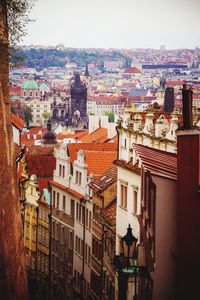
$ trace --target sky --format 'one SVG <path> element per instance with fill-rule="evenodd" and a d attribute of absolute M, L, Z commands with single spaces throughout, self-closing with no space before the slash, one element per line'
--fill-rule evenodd
<path fill-rule="evenodd" d="M 120 49 L 141 48 L 154 48 L 158 49 L 161 45 L 165 45 L 167 49 L 190 48 L 200 47 L 200 19 L 199 15 L 200 9 L 200 0 L 36 0 L 35 5 L 30 14 L 30 18 L 35 20 L 27 25 L 27 34 L 21 44 L 28 45 L 42 45 L 46 46 L 50 45 L 54 46 L 61 43 L 67 47 L 78 48 L 116 48 Z"/>

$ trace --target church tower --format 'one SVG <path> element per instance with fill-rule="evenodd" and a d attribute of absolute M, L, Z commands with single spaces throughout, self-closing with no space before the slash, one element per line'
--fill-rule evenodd
<path fill-rule="evenodd" d="M 69 125 L 73 126 L 74 127 L 79 127 L 86 128 L 87 126 L 87 89 L 86 84 L 82 83 L 80 78 L 80 74 L 77 72 L 75 72 L 74 77 L 74 81 L 71 86 L 71 97 L 69 105 L 69 116 L 68 114 L 69 121 Z"/>

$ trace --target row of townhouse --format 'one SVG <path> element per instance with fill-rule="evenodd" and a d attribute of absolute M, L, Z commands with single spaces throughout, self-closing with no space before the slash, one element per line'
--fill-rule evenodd
<path fill-rule="evenodd" d="M 199 205 L 198 197 L 199 173 L 199 114 L 192 112 L 192 91 L 185 85 L 183 91 L 183 117 L 175 112 L 167 117 L 164 113 L 157 117 L 154 111 L 147 112 L 144 119 L 140 114 L 130 114 L 126 109 L 126 114 L 118 120 L 117 128 L 119 141 L 118 158 L 115 162 L 117 169 L 117 198 L 116 221 L 116 255 L 121 259 L 123 238 L 128 228 L 130 234 L 130 228 L 137 243 L 137 259 L 135 258 L 134 266 L 147 271 L 146 275 L 139 273 L 126 274 L 126 282 L 123 286 L 122 274 L 125 270 L 121 260 L 121 270 L 118 265 L 118 291 L 119 299 L 152 299 L 156 300 L 179 299 L 195 299 L 194 293 L 199 293 L 198 282 L 199 272 L 197 267 L 199 260 L 197 252 L 199 248 L 199 239 L 194 233 L 199 227 L 197 222 Z M 161 134 L 166 127 L 169 137 L 165 135 L 156 136 L 156 129 L 161 126 Z M 184 270 L 189 270 L 191 277 L 187 277 Z M 130 263 L 130 270 L 135 270 Z"/>
<path fill-rule="evenodd" d="M 56 145 L 55 150 L 56 167 L 52 179 L 49 179 L 51 190 L 50 218 L 48 291 L 50 299 L 125 299 L 180 299 L 174 295 L 177 290 L 175 283 L 177 263 L 179 264 L 178 273 L 182 281 L 186 280 L 181 274 L 183 259 L 194 264 L 196 251 L 193 260 L 189 259 L 184 252 L 178 260 L 184 244 L 180 222 L 177 229 L 177 215 L 191 217 L 190 212 L 186 213 L 181 207 L 181 203 L 177 202 L 177 194 L 181 194 L 187 206 L 187 200 L 184 194 L 184 187 L 191 181 L 186 178 L 179 183 L 181 167 L 186 174 L 189 163 L 182 167 L 184 159 L 192 158 L 192 169 L 189 170 L 191 179 L 195 178 L 194 189 L 197 185 L 198 153 L 198 130 L 191 131 L 192 127 L 199 125 L 199 116 L 193 112 L 193 124 L 184 132 L 185 120 L 176 110 L 170 114 L 161 114 L 151 109 L 145 113 L 131 113 L 127 104 L 125 114 L 119 118 L 117 126 L 118 135 L 118 157 L 116 152 L 117 148 L 116 143 L 98 144 L 84 144 Z M 122 279 L 119 269 L 115 270 L 113 262 L 116 255 L 121 257 L 123 253 L 123 238 L 126 233 L 127 228 L 131 228 L 133 234 L 137 240 L 137 255 L 136 266 L 144 267 L 149 276 L 125 275 L 126 280 Z M 34 228 L 40 215 L 40 208 L 29 222 L 36 239 L 36 246 L 29 241 L 29 253 L 36 253 L 36 257 L 30 255 L 34 277 L 38 279 L 39 256 L 37 243 L 39 236 Z M 177 157 L 176 132 L 180 146 L 180 139 L 179 135 L 188 137 L 187 143 L 181 145 L 187 154 L 185 158 L 179 145 Z M 188 222 L 182 224 L 189 237 L 190 242 L 194 244 L 194 238 L 187 228 Z M 194 195 L 191 191 L 192 207 L 197 210 L 198 204 L 194 201 Z M 196 224 L 194 219 L 189 228 L 194 231 Z M 194 144 L 189 152 L 188 142 Z M 184 295 L 179 285 L 178 293 Z M 177 172 L 177 160 L 180 167 Z M 191 287 L 193 280 L 188 280 Z M 197 250 L 199 243 L 195 243 Z M 181 238 L 177 240 L 178 233 Z M 192 116 L 192 104 L 190 112 Z M 177 283 L 181 282 L 178 277 Z"/>
<path fill-rule="evenodd" d="M 54 174 L 53 179 L 50 183 L 52 192 L 52 207 L 51 222 L 52 226 L 51 239 L 51 294 L 53 298 L 60 299 L 98 299 L 101 288 L 100 284 L 96 284 L 96 278 L 102 275 L 102 268 L 101 259 L 102 255 L 101 234 L 101 227 L 98 231 L 94 224 L 95 206 L 92 197 L 92 191 L 88 184 L 97 177 L 98 177 L 112 166 L 112 162 L 117 158 L 117 145 L 113 143 L 101 144 L 82 144 L 61 145 L 55 148 L 56 168 Z M 112 294 L 114 298 L 114 286 Z M 109 287 L 109 293 L 111 288 Z"/>

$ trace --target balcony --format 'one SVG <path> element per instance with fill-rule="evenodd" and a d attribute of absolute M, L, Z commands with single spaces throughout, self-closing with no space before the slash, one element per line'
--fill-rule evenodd
<path fill-rule="evenodd" d="M 58 219 L 64 223 L 69 226 L 74 227 L 74 217 L 71 216 L 65 213 L 64 212 L 57 209 L 53 207 L 52 208 L 52 216 Z"/>

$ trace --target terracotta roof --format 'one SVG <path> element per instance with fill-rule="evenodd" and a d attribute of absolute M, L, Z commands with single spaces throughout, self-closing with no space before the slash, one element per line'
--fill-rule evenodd
<path fill-rule="evenodd" d="M 34 145 L 34 139 L 33 138 L 27 139 L 27 136 L 22 134 L 21 137 L 21 144 L 25 144 L 24 145 L 29 147 Z"/>
<path fill-rule="evenodd" d="M 78 139 L 82 141 L 82 143 L 96 143 L 94 142 L 102 143 L 106 141 L 107 140 L 108 130 L 104 128 L 99 128 L 97 129 L 90 134 L 86 135 L 81 138 Z"/>
<path fill-rule="evenodd" d="M 22 90 L 20 86 L 11 86 L 13 87 L 9 87 L 9 94 L 10 96 L 14 95 L 18 95 L 21 96 L 22 94 Z"/>
<path fill-rule="evenodd" d="M 172 81 L 168 80 L 166 82 L 166 87 L 183 86 L 182 85 L 186 82 L 183 80 L 170 80 Z"/>
<path fill-rule="evenodd" d="M 56 166 L 56 161 L 54 156 L 52 155 L 33 154 L 26 152 L 25 154 L 27 165 L 29 175 L 35 174 L 38 177 L 48 177 L 53 176 L 53 172 Z"/>
<path fill-rule="evenodd" d="M 83 150 L 98 151 L 102 151 L 100 152 L 107 151 L 117 151 L 117 144 L 115 143 L 79 143 L 76 143 L 72 144 L 68 144 L 67 147 L 69 156 L 72 163 L 72 165 L 77 158 L 77 154 L 79 150 Z"/>
<path fill-rule="evenodd" d="M 133 148 L 139 158 L 144 169 L 151 172 L 152 174 L 171 179 L 176 180 L 177 180 L 177 155 L 175 154 L 159 150 L 137 144 L 133 144 Z"/>
<path fill-rule="evenodd" d="M 46 128 L 42 127 L 34 127 L 36 128 L 32 128 L 26 133 L 31 135 L 36 134 L 36 135 L 40 134 L 41 131 L 41 134 L 45 132 L 46 132 Z"/>
<path fill-rule="evenodd" d="M 24 123 L 23 119 L 18 116 L 18 115 L 11 113 L 11 123 L 17 128 L 21 131 L 24 127 Z"/>
<path fill-rule="evenodd" d="M 108 187 L 117 182 L 117 170 L 116 166 L 112 165 L 111 168 L 110 168 L 105 172 L 98 178 L 97 179 L 93 179 L 89 185 L 91 189 L 96 191 L 100 193 L 101 193 L 108 188 Z"/>
<path fill-rule="evenodd" d="M 95 177 L 96 176 L 100 176 L 107 170 L 111 167 L 114 160 L 116 159 L 117 155 L 117 151 L 92 151 L 84 150 L 85 158 L 87 166 L 87 173 L 89 174 L 93 173 Z"/>
<path fill-rule="evenodd" d="M 124 160 L 115 160 L 114 163 L 115 165 L 120 166 L 131 171 L 136 171 L 137 173 L 140 172 L 141 169 L 140 168 L 138 164 L 138 163 L 134 165 L 133 164 L 131 159 L 129 162 L 127 162 Z"/>
<path fill-rule="evenodd" d="M 136 73 L 141 73 L 141 71 L 136 67 L 129 67 L 122 73 L 127 73 L 131 74 Z"/>
<path fill-rule="evenodd" d="M 48 188 L 48 185 L 49 183 L 52 179 L 52 177 L 49 177 L 45 178 L 37 178 L 37 180 L 40 192 L 41 190 L 42 192 L 44 188 Z"/>
<path fill-rule="evenodd" d="M 56 187 L 60 188 L 64 190 L 73 196 L 77 197 L 77 198 L 81 199 L 85 197 L 84 195 L 79 193 L 74 190 L 67 187 L 59 183 L 52 180 L 51 182 L 50 180 L 50 184 Z"/>

